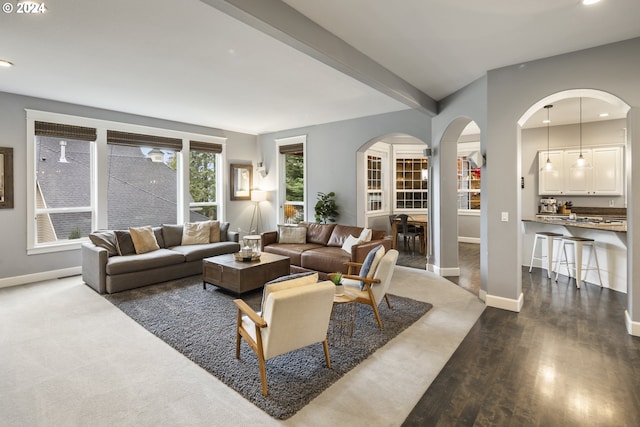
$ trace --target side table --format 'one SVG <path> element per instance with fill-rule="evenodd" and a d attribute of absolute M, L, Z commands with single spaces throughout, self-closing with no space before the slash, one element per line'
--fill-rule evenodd
<path fill-rule="evenodd" d="M 328 337 L 329 343 L 335 346 L 341 346 L 349 343 L 352 338 L 355 324 L 357 309 L 356 296 L 346 293 L 341 294 L 336 294 L 334 297 L 333 307 L 330 320 Z"/>

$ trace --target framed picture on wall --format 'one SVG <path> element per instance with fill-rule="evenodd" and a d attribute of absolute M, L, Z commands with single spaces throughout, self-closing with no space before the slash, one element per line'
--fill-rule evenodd
<path fill-rule="evenodd" d="M 231 187 L 231 200 L 250 200 L 251 196 L 252 176 L 252 165 L 231 164 L 231 175 L 230 179 Z"/>
<path fill-rule="evenodd" d="M 0 209 L 4 209 L 13 208 L 13 148 L 5 147 L 0 147 Z"/>

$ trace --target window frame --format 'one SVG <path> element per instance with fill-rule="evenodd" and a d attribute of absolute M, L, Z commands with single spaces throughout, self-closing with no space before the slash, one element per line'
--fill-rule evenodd
<path fill-rule="evenodd" d="M 420 145 L 416 145 L 394 144 L 393 149 L 392 167 L 393 185 L 392 191 L 393 201 L 392 200 L 393 205 L 392 212 L 401 213 L 419 213 L 428 212 L 429 197 L 431 197 L 429 185 L 429 181 L 427 179 L 427 189 L 397 189 L 397 174 L 398 176 L 397 164 L 399 160 L 418 160 L 421 162 L 426 161 L 428 165 L 430 159 L 424 155 L 424 146 Z M 408 192 L 415 193 L 417 192 L 426 194 L 426 197 L 425 201 L 428 207 L 408 208 L 406 207 L 398 208 L 398 192 Z"/>
<path fill-rule="evenodd" d="M 456 175 L 457 192 L 458 198 L 460 194 L 465 193 L 469 194 L 476 193 L 480 195 L 480 201 L 482 197 L 481 186 L 482 188 L 482 173 L 480 173 L 479 184 L 479 188 L 475 189 L 467 188 L 461 188 L 461 183 L 462 173 L 458 165 L 462 162 L 468 162 L 467 157 L 469 154 L 480 149 L 480 141 L 458 143 L 456 166 L 457 176 Z M 468 209 L 457 208 L 458 214 L 464 216 L 480 216 L 481 208 L 480 204 L 477 209 L 466 208 Z M 469 166 L 466 171 L 469 177 L 472 168 Z M 476 169 L 481 171 L 481 167 Z M 457 204 L 459 207 L 459 200 Z"/>
<path fill-rule="evenodd" d="M 218 159 L 220 165 L 216 179 L 219 220 L 224 221 L 224 206 L 226 181 L 222 170 L 226 164 L 226 138 L 221 137 L 147 126 L 37 110 L 26 109 L 26 122 L 27 200 L 27 254 L 29 255 L 81 249 L 81 244 L 88 241 L 87 237 L 51 243 L 37 243 L 36 222 L 36 186 L 37 178 L 35 174 L 37 167 L 35 156 L 36 137 L 35 132 L 35 122 L 39 121 L 95 128 L 97 133 L 96 141 L 91 143 L 91 203 L 88 208 L 91 212 L 92 230 L 107 228 L 107 159 L 107 130 L 137 133 L 166 137 L 178 138 L 182 140 L 182 150 L 176 153 L 177 177 L 176 181 L 177 209 L 176 222 L 182 223 L 189 218 L 189 140 L 195 140 L 222 145 L 222 152 Z"/>
<path fill-rule="evenodd" d="M 286 203 L 286 173 L 285 169 L 286 163 L 284 159 L 285 154 L 280 153 L 280 147 L 288 145 L 295 145 L 302 144 L 303 150 L 303 201 L 290 203 L 293 205 L 300 205 L 303 207 L 304 217 L 301 221 L 308 221 L 309 210 L 307 205 L 308 195 L 308 191 L 307 148 L 306 146 L 307 134 L 290 137 L 275 139 L 278 176 L 278 187 L 279 189 L 277 197 L 278 209 L 278 223 L 285 223 L 284 207 Z"/>

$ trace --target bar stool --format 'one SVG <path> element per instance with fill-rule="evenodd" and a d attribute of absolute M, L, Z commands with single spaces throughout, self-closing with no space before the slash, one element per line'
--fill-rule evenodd
<path fill-rule="evenodd" d="M 562 240 L 560 249 L 561 251 L 556 264 L 556 276 L 555 281 L 558 282 L 559 270 L 560 264 L 565 264 L 567 268 L 569 277 L 571 278 L 571 269 L 576 272 L 575 277 L 577 289 L 579 289 L 581 285 L 583 271 L 593 270 L 597 270 L 600 288 L 602 287 L 602 283 L 596 249 L 594 240 L 589 238 L 570 236 L 564 236 Z M 574 262 L 569 262 L 566 250 L 566 245 L 573 245 L 574 249 Z M 586 265 L 582 264 L 583 247 L 590 247 L 590 253 Z M 596 267 L 590 267 L 590 261 L 592 254 L 595 259 Z M 564 261 L 562 261 L 562 256 L 564 253 Z"/>
<path fill-rule="evenodd" d="M 554 257 L 553 256 L 553 250 L 555 241 L 563 238 L 564 236 L 561 234 L 550 232 L 536 232 L 533 247 L 529 271 L 531 273 L 534 260 L 535 259 L 542 261 L 545 257 L 547 260 L 547 272 L 548 278 L 551 278 L 551 275 Z M 536 249 L 539 239 L 546 239 L 547 243 L 547 255 L 542 255 L 539 257 L 535 257 Z"/>

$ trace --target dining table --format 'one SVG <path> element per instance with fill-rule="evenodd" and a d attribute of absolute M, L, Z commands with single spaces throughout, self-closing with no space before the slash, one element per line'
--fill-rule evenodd
<path fill-rule="evenodd" d="M 424 214 L 419 214 L 415 215 L 409 215 L 407 222 L 408 225 L 413 225 L 418 227 L 422 227 L 423 233 L 422 239 L 422 244 L 420 244 L 420 253 L 423 253 L 423 247 L 426 247 L 427 237 L 428 215 Z M 396 218 L 392 224 L 392 249 L 397 249 L 398 226 L 401 222 L 400 218 Z"/>

